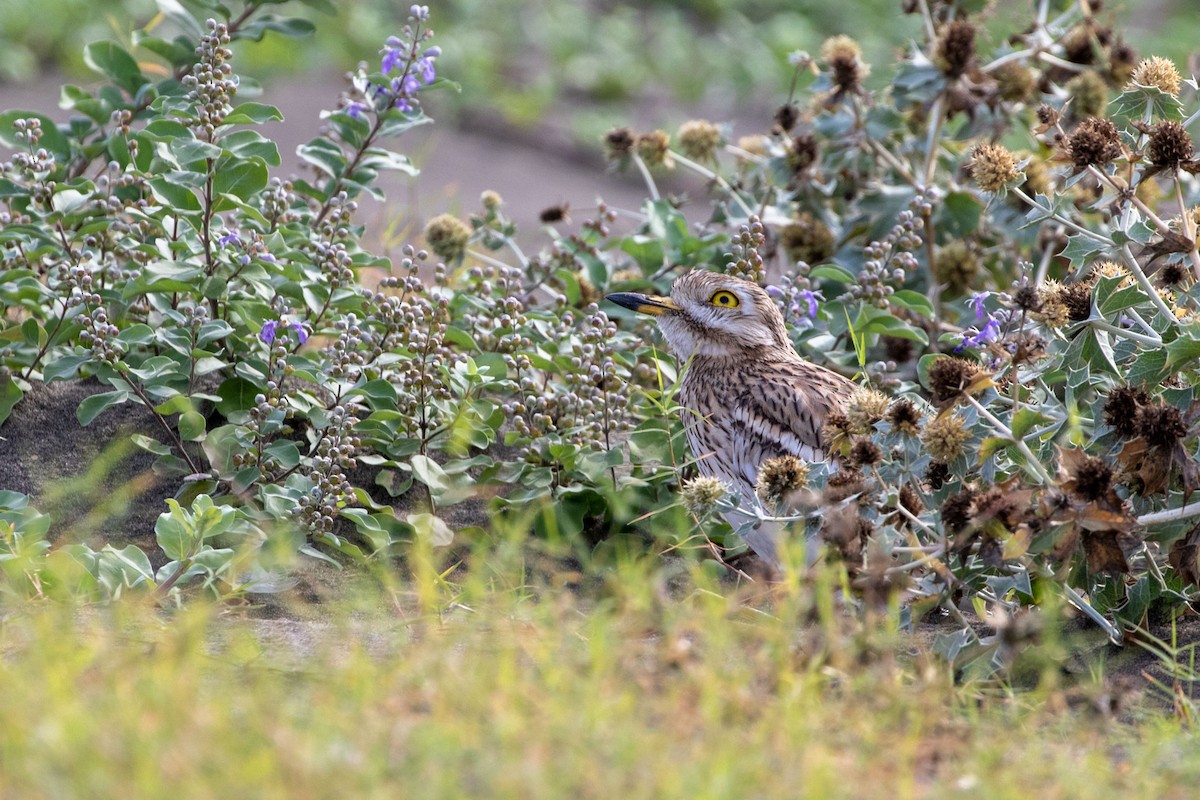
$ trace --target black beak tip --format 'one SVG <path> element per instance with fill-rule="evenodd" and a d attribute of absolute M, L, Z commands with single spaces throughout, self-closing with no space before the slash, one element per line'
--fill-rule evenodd
<path fill-rule="evenodd" d="M 622 307 L 635 311 L 647 304 L 648 299 L 644 294 L 619 292 L 606 295 L 605 299 Z"/>

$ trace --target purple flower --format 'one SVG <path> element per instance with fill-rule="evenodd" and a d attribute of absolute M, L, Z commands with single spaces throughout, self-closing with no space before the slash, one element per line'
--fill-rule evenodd
<path fill-rule="evenodd" d="M 815 320 L 818 312 L 818 303 L 819 295 L 808 289 L 798 291 L 797 295 L 798 301 L 803 301 L 806 305 L 807 311 L 803 314 L 811 320 Z"/>
<path fill-rule="evenodd" d="M 346 106 L 345 111 L 352 119 L 361 119 L 363 114 L 367 109 L 366 104 L 355 101 L 356 102 L 351 102 Z"/>
<path fill-rule="evenodd" d="M 980 347 L 987 343 L 999 339 L 1001 334 L 1001 325 L 998 319 L 989 317 L 986 322 L 976 333 L 965 336 L 962 343 L 955 348 L 955 352 L 960 352 L 969 347 Z"/>
<path fill-rule="evenodd" d="M 423 21 L 428 18 L 429 10 L 428 6 L 414 4 L 410 8 L 410 16 L 419 21 Z"/>
<path fill-rule="evenodd" d="M 990 292 L 982 292 L 974 294 L 969 303 L 976 315 L 977 321 L 982 322 L 989 318 L 985 306 L 985 302 L 990 295 Z"/>
<path fill-rule="evenodd" d="M 279 324 L 277 320 L 269 320 L 263 324 L 259 337 L 263 342 L 269 345 L 273 343 L 276 337 L 276 331 Z"/>
<path fill-rule="evenodd" d="M 218 245 L 223 247 L 228 246 L 240 246 L 241 241 L 236 230 L 231 229 L 218 239 Z"/>
<path fill-rule="evenodd" d="M 305 344 L 309 338 L 309 334 L 305 328 L 303 323 L 296 321 L 288 323 L 288 327 L 292 329 L 301 345 Z"/>
<path fill-rule="evenodd" d="M 393 49 L 389 48 L 385 50 L 381 63 L 381 71 L 386 74 L 391 72 L 399 64 L 402 57 L 402 52 L 398 49 Z"/>
<path fill-rule="evenodd" d="M 280 332 L 279 328 L 282 323 L 285 332 L 290 330 L 296 337 L 301 345 L 305 344 L 309 338 L 309 334 L 303 323 L 298 321 L 286 322 L 279 320 L 269 320 L 263 324 L 259 337 L 267 345 L 272 345 Z"/>

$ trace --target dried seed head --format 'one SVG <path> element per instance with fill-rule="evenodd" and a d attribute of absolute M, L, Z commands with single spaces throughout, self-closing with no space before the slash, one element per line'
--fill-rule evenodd
<path fill-rule="evenodd" d="M 795 125 L 799 118 L 799 110 L 796 104 L 790 102 L 779 107 L 776 111 L 774 116 L 774 120 L 779 130 L 785 133 L 790 132 Z"/>
<path fill-rule="evenodd" d="M 774 506 L 783 503 L 794 493 L 807 487 L 808 483 L 808 465 L 800 459 L 790 455 L 785 455 L 766 460 L 760 467 L 755 486 L 756 495 L 765 505 Z"/>
<path fill-rule="evenodd" d="M 798 175 L 803 173 L 819 159 L 819 146 L 815 137 L 809 131 L 797 135 L 791 140 L 787 155 L 787 162 L 790 168 Z"/>
<path fill-rule="evenodd" d="M 1177 170 L 1182 162 L 1190 161 L 1194 154 L 1194 146 L 1192 138 L 1181 124 L 1175 121 L 1165 121 L 1157 124 L 1151 130 L 1148 146 L 1148 153 L 1150 160 L 1154 165 L 1172 170 Z"/>
<path fill-rule="evenodd" d="M 1136 420 L 1136 428 L 1138 435 L 1145 439 L 1148 445 L 1164 449 L 1170 449 L 1187 434 L 1187 427 L 1179 408 L 1159 402 L 1154 404 L 1144 406 L 1139 410 Z"/>
<path fill-rule="evenodd" d="M 1016 156 L 1001 144 L 980 144 L 974 148 L 968 168 L 977 185 L 984 191 L 995 193 L 1001 193 L 1006 190 L 1008 184 L 1020 178 Z"/>
<path fill-rule="evenodd" d="M 638 135 L 636 142 L 638 154 L 649 167 L 660 167 L 671 170 L 674 166 L 674 160 L 670 153 L 670 136 L 664 131 L 660 129 L 652 132 Z"/>
<path fill-rule="evenodd" d="M 890 361 L 900 364 L 908 362 L 915 356 L 915 346 L 912 340 L 896 336 L 884 335 L 880 336 L 880 342 L 884 348 L 886 358 Z"/>
<path fill-rule="evenodd" d="M 1056 300 L 1066 308 L 1069 321 L 1076 322 L 1087 320 L 1091 315 L 1091 300 L 1092 280 L 1072 284 L 1060 285 Z"/>
<path fill-rule="evenodd" d="M 1091 165 L 1102 166 L 1120 156 L 1122 151 L 1119 133 L 1114 124 L 1107 119 L 1096 117 L 1089 117 L 1079 124 L 1067 139 L 1067 151 L 1076 169 L 1081 171 Z"/>
<path fill-rule="evenodd" d="M 838 35 L 825 40 L 821 47 L 820 54 L 822 59 L 830 69 L 832 82 L 840 93 L 855 93 L 861 91 L 862 82 L 869 74 L 869 66 L 863 62 L 861 48 L 853 38 L 843 35 Z"/>
<path fill-rule="evenodd" d="M 539 221 L 544 224 L 554 224 L 568 219 L 568 213 L 569 209 L 567 204 L 563 203 L 545 208 L 539 213 Z"/>
<path fill-rule="evenodd" d="M 852 444 L 849 456 L 850 462 L 862 468 L 867 468 L 877 465 L 882 459 L 882 451 L 878 444 L 867 437 L 858 437 Z"/>
<path fill-rule="evenodd" d="M 935 360 L 929 368 L 928 377 L 934 401 L 939 405 L 960 398 L 971 384 L 980 374 L 982 370 L 979 364 L 955 357 L 945 356 Z"/>
<path fill-rule="evenodd" d="M 472 232 L 470 226 L 451 214 L 442 214 L 429 219 L 424 230 L 424 238 L 431 251 L 444 261 L 452 263 L 459 261 L 464 255 Z"/>
<path fill-rule="evenodd" d="M 923 478 L 928 484 L 932 491 L 936 491 L 940 489 L 950 477 L 950 472 L 948 464 L 944 462 L 935 460 L 931 460 L 925 471 Z"/>
<path fill-rule="evenodd" d="M 974 286 L 980 270 L 980 261 L 978 251 L 965 239 L 953 239 L 938 249 L 934 262 L 937 280 L 948 288 L 953 295 L 957 295 Z"/>
<path fill-rule="evenodd" d="M 1159 271 L 1158 276 L 1158 280 L 1160 284 L 1166 287 L 1171 288 L 1181 287 L 1190 280 L 1190 272 L 1184 263 L 1176 261 L 1165 264 Z"/>
<path fill-rule="evenodd" d="M 941 462 L 951 462 L 963 454 L 963 446 L 970 436 L 962 418 L 957 413 L 947 413 L 938 416 L 927 424 L 922 435 L 921 440 L 932 457 Z"/>
<path fill-rule="evenodd" d="M 1016 103 L 1024 102 L 1034 95 L 1038 82 L 1036 73 L 1025 65 L 1015 62 L 1009 62 L 996 69 L 992 74 L 996 81 L 999 94 L 1004 101 Z"/>
<path fill-rule="evenodd" d="M 1075 467 L 1073 476 L 1075 493 L 1084 501 L 1091 502 L 1099 500 L 1107 495 L 1110 489 L 1113 476 L 1113 469 L 1105 460 L 1094 456 L 1084 455 Z"/>
<path fill-rule="evenodd" d="M 967 528 L 970 523 L 977 492 L 969 486 L 948 497 L 943 503 L 940 511 L 943 524 L 950 532 L 957 533 Z"/>
<path fill-rule="evenodd" d="M 1065 87 L 1071 101 L 1070 112 L 1077 118 L 1083 118 L 1102 115 L 1107 108 L 1108 102 L 1108 88 L 1104 78 L 1092 70 L 1081 73 L 1067 82 Z"/>
<path fill-rule="evenodd" d="M 907 436 L 914 436 L 919 435 L 923 414 L 912 400 L 905 398 L 901 398 L 893 403 L 888 410 L 886 418 L 891 425 L 893 430 Z"/>
<path fill-rule="evenodd" d="M 1019 309 L 1026 312 L 1036 312 L 1040 310 L 1042 305 L 1042 299 L 1037 289 L 1032 285 L 1028 284 L 1024 284 L 1017 289 L 1013 296 L 1014 305 Z"/>
<path fill-rule="evenodd" d="M 910 483 L 906 483 L 900 488 L 898 499 L 901 506 L 914 516 L 918 516 L 924 509 L 924 504 L 919 495 Z"/>
<path fill-rule="evenodd" d="M 752 155 L 762 157 L 768 155 L 768 138 L 760 134 L 740 136 L 736 144 L 737 148 L 746 152 Z"/>
<path fill-rule="evenodd" d="M 1109 393 L 1103 406 L 1103 414 L 1105 422 L 1112 427 L 1122 438 L 1130 438 L 1136 433 L 1138 413 L 1141 407 L 1149 402 L 1149 396 L 1145 389 L 1123 386 L 1112 389 Z"/>
<path fill-rule="evenodd" d="M 632 152 L 635 145 L 635 136 L 627 126 L 610 130 L 604 137 L 604 141 L 607 159 L 611 161 L 620 161 L 628 157 Z"/>
<path fill-rule="evenodd" d="M 1114 85 L 1124 85 L 1130 81 L 1138 61 L 1136 51 L 1122 40 L 1118 40 L 1110 49 L 1108 74 L 1110 82 Z"/>
<path fill-rule="evenodd" d="M 825 261 L 834 253 L 835 241 L 833 233 L 826 224 L 809 212 L 800 212 L 792 222 L 784 226 L 779 232 L 780 242 L 789 259 L 815 265 Z"/>
<path fill-rule="evenodd" d="M 939 32 L 932 59 L 935 66 L 951 79 L 958 78 L 968 70 L 974 61 L 976 48 L 975 39 L 977 30 L 974 24 L 965 20 L 955 20 L 943 26 Z"/>
<path fill-rule="evenodd" d="M 710 512 L 719 501 L 724 497 L 727 492 L 725 485 L 717 478 L 709 476 L 700 476 L 685 482 L 682 487 L 681 496 L 685 506 L 689 511 L 700 518 Z"/>
<path fill-rule="evenodd" d="M 1039 122 L 1042 126 L 1051 127 L 1057 124 L 1061 116 L 1059 111 L 1046 103 L 1041 103 L 1036 110 L 1036 115 Z"/>
<path fill-rule="evenodd" d="M 887 411 L 889 401 L 886 395 L 866 387 L 861 387 L 855 391 L 849 400 L 846 407 L 846 414 L 851 425 L 856 431 L 865 432 L 870 430 L 874 424 L 884 418 Z"/>
<path fill-rule="evenodd" d="M 686 157 L 699 162 L 711 162 L 715 158 L 718 147 L 722 144 L 722 136 L 717 126 L 706 120 L 691 120 L 681 124 L 676 134 L 680 150 Z"/>
<path fill-rule="evenodd" d="M 1027 151 L 1018 151 L 1015 156 L 1025 163 L 1024 169 L 1025 180 L 1021 188 L 1028 195 L 1035 198 L 1039 195 L 1051 196 L 1054 190 L 1052 174 L 1045 160 Z"/>
<path fill-rule="evenodd" d="M 1181 79 L 1179 71 L 1171 60 L 1158 56 L 1153 56 L 1141 61 L 1133 70 L 1130 88 L 1142 87 L 1154 87 L 1173 97 L 1178 97 L 1181 86 Z"/>

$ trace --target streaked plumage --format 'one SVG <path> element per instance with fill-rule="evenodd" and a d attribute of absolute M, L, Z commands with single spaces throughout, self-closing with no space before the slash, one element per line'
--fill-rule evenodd
<path fill-rule="evenodd" d="M 624 293 L 609 295 L 608 299 L 627 308 L 655 315 L 663 335 L 680 362 L 688 364 L 680 390 L 688 440 L 701 472 L 721 480 L 752 503 L 759 468 L 765 460 L 789 454 L 811 462 L 826 458 L 821 433 L 825 418 L 833 410 L 842 408 L 856 386 L 842 375 L 801 359 L 790 342 L 782 316 L 768 294 L 754 283 L 722 274 L 694 270 L 676 280 L 669 298 Z M 759 530 L 745 537 L 757 554 L 777 564 L 776 530 Z"/>

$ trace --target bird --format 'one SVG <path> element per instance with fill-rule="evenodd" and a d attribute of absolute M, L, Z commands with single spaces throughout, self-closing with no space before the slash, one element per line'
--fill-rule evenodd
<path fill-rule="evenodd" d="M 679 391 L 688 443 L 701 474 L 717 478 L 740 496 L 739 507 L 754 507 L 759 469 L 765 461 L 788 454 L 809 462 L 824 460 L 828 454 L 821 430 L 830 413 L 843 410 L 858 386 L 846 377 L 802 358 L 793 346 L 780 310 L 767 292 L 755 282 L 702 269 L 687 272 L 675 280 L 669 297 L 626 292 L 608 294 L 605 299 L 619 306 L 656 317 L 660 331 L 676 358 L 686 365 Z M 740 512 L 732 527 L 740 531 L 752 550 L 774 568 L 780 567 L 779 542 L 783 527 Z M 757 523 L 757 527 L 735 524 L 748 521 Z"/>

